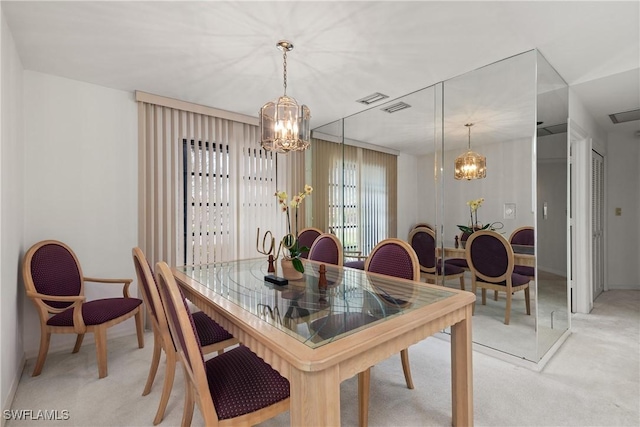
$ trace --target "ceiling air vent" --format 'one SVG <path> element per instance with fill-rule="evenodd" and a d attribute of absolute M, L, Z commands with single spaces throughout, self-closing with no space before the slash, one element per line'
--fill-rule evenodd
<path fill-rule="evenodd" d="M 542 127 L 537 127 L 537 137 L 552 135 L 553 134 L 561 134 L 567 132 L 567 123 L 558 124 Z M 543 122 L 539 122 L 540 124 Z"/>
<path fill-rule="evenodd" d="M 394 113 L 401 110 L 412 107 L 410 105 L 403 102 L 399 102 L 397 103 L 380 109 L 388 113 Z"/>
<path fill-rule="evenodd" d="M 608 115 L 614 124 L 617 124 L 631 121 L 640 120 L 640 109 L 638 109 L 629 111 L 612 114 Z"/>
<path fill-rule="evenodd" d="M 380 101 L 384 99 L 388 98 L 388 96 L 377 92 L 365 97 L 360 99 L 356 101 L 358 102 L 366 105 L 370 105 L 372 104 Z"/>

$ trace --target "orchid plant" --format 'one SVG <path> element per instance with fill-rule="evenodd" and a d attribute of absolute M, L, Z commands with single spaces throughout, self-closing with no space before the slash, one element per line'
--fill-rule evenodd
<path fill-rule="evenodd" d="M 299 256 L 304 252 L 308 252 L 310 248 L 300 245 L 297 237 L 298 233 L 298 209 L 304 199 L 312 193 L 313 189 L 309 184 L 304 186 L 304 191 L 298 194 L 288 201 L 288 194 L 284 191 L 279 191 L 275 193 L 282 212 L 286 213 L 287 223 L 287 230 L 288 234 L 284 236 L 281 243 L 288 251 L 294 267 L 298 271 L 304 273 L 304 266 Z M 292 233 L 291 210 L 293 208 L 294 225 L 293 230 L 296 234 Z"/>
<path fill-rule="evenodd" d="M 492 224 L 488 224 L 482 227 L 478 226 L 477 213 L 478 210 L 481 206 L 485 199 L 483 198 L 476 199 L 470 200 L 465 203 L 469 206 L 470 214 L 470 226 L 460 225 L 456 225 L 460 230 L 465 233 L 471 234 L 475 231 L 488 229 Z"/>

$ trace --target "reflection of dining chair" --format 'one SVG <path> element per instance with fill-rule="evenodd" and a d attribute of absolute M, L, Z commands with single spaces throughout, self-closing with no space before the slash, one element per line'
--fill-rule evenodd
<path fill-rule="evenodd" d="M 162 350 L 166 353 L 166 363 L 164 383 L 159 405 L 153 422 L 155 426 L 162 421 L 172 388 L 176 369 L 177 355 L 174 343 L 169 330 L 167 321 L 158 290 L 156 281 L 146 257 L 140 248 L 136 247 L 132 250 L 134 264 L 143 299 L 146 305 L 154 336 L 154 349 L 150 368 L 146 384 L 142 396 L 147 395 L 151 390 L 159 364 Z M 192 314 L 196 331 L 204 354 L 215 352 L 224 352 L 224 348 L 239 343 L 235 338 L 203 312 L 197 312 Z"/>
<path fill-rule="evenodd" d="M 311 248 L 311 247 L 318 236 L 324 233 L 320 229 L 312 227 L 308 227 L 301 230 L 298 234 L 298 243 L 299 247 L 304 247 Z M 301 258 L 308 258 L 308 252 L 304 252 L 301 254 Z"/>
<path fill-rule="evenodd" d="M 408 241 L 416 253 L 419 261 L 421 276 L 432 283 L 438 283 L 441 279 L 443 285 L 445 280 L 459 278 L 460 288 L 465 291 L 464 272 L 464 268 L 449 264 L 443 264 L 441 259 L 436 259 L 436 249 L 435 234 L 433 230 L 423 227 L 419 227 L 413 229 L 409 234 Z"/>
<path fill-rule="evenodd" d="M 530 278 L 513 272 L 514 266 L 514 254 L 510 243 L 501 235 L 493 231 L 484 230 L 475 232 L 469 237 L 466 247 L 466 256 L 472 275 L 472 291 L 475 295 L 477 286 L 482 288 L 482 304 L 486 306 L 486 289 L 505 292 L 506 296 L 505 325 L 509 324 L 512 299 L 513 292 L 524 290 L 525 296 L 526 312 L 530 316 L 530 299 L 529 286 Z"/>
<path fill-rule="evenodd" d="M 243 345 L 236 347 L 206 361 L 203 356 L 198 337 L 193 325 L 193 319 L 168 265 L 163 262 L 159 262 L 156 269 L 161 298 L 174 342 L 185 372 L 185 402 L 182 425 L 190 426 L 196 401 L 207 426 L 255 425 L 289 410 L 289 382 L 270 366 Z"/>
<path fill-rule="evenodd" d="M 74 252 L 64 243 L 54 240 L 45 240 L 35 244 L 28 249 L 23 260 L 23 277 L 27 295 L 35 305 L 40 318 L 41 337 L 38 356 L 32 376 L 40 375 L 46 359 L 52 333 L 78 334 L 73 352 L 77 354 L 82 343 L 85 333 L 94 333 L 95 340 L 99 379 L 108 375 L 107 360 L 107 329 L 128 319 L 135 316 L 138 344 L 140 348 L 144 347 L 142 299 L 129 297 L 128 289 L 132 279 L 102 279 L 83 276 L 80 264 Z M 85 282 L 123 285 L 123 297 L 98 299 L 86 302 L 85 289 Z"/>
<path fill-rule="evenodd" d="M 445 260 L 445 264 L 453 266 L 462 268 L 469 271 L 469 266 L 467 262 L 466 258 L 449 258 Z M 471 233 L 465 232 L 461 232 L 459 235 L 459 242 L 462 247 L 466 244 L 469 237 Z"/>
<path fill-rule="evenodd" d="M 412 229 L 414 229 L 424 227 L 429 229 L 434 230 L 434 228 L 431 224 L 427 223 L 418 223 L 414 225 Z"/>
<path fill-rule="evenodd" d="M 388 238 L 378 243 L 371 252 L 367 258 L 365 264 L 365 271 L 375 273 L 416 281 L 420 281 L 420 266 L 417 255 L 414 250 L 408 243 L 396 238 Z M 361 425 L 367 425 L 370 376 L 370 367 L 359 374 L 360 412 Z M 401 358 L 406 384 L 409 389 L 415 388 L 412 381 L 409 361 L 408 348 L 401 350 Z M 385 297 L 381 294 L 381 298 Z"/>
<path fill-rule="evenodd" d="M 343 249 L 342 244 L 335 235 L 328 233 L 323 233 L 316 238 L 311 247 L 308 255 L 308 259 L 329 264 L 343 266 Z"/>
<path fill-rule="evenodd" d="M 509 241 L 512 245 L 531 246 L 535 246 L 535 238 L 534 227 L 526 226 L 515 229 L 510 236 Z M 522 275 L 529 276 L 531 280 L 535 279 L 535 268 L 532 266 L 514 265 L 514 272 Z"/>

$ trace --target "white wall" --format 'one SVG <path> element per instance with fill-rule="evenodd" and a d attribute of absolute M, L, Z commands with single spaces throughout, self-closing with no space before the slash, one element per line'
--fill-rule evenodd
<path fill-rule="evenodd" d="M 478 212 L 478 222 L 482 224 L 501 222 L 505 225 L 501 231 L 507 239 L 512 231 L 519 227 L 535 225 L 532 207 L 532 152 L 530 139 L 521 139 L 502 143 L 481 145 L 477 150 L 487 157 L 487 177 L 481 180 L 463 181 L 454 180 L 453 167 L 456 157 L 460 154 L 460 150 L 444 151 L 444 187 L 442 197 L 444 204 L 444 218 L 438 218 L 438 223 L 444 224 L 444 242 L 452 242 L 455 235 L 461 232 L 455 225 L 466 225 L 471 221 L 467 201 L 483 197 L 485 201 Z M 435 223 L 436 209 L 435 195 L 438 190 L 434 181 L 434 155 L 420 156 L 418 173 L 419 187 L 419 219 Z M 516 219 L 504 219 L 504 203 L 516 203 Z"/>
<path fill-rule="evenodd" d="M 22 302 L 25 296 L 19 279 L 19 265 L 24 249 L 23 239 L 24 225 L 23 218 L 24 214 L 23 201 L 24 188 L 23 179 L 24 154 L 22 100 L 22 65 L 10 30 L 0 8 L 0 54 L 1 58 L 0 81 L 0 96 L 1 100 L 0 115 L 0 231 L 0 346 L 2 350 L 0 354 L 0 396 L 3 409 L 8 409 L 20 377 L 23 359 L 22 316 Z"/>
<path fill-rule="evenodd" d="M 606 223 L 607 243 L 606 252 L 607 274 L 606 283 L 607 289 L 640 289 L 640 226 L 640 174 L 638 174 L 638 164 L 640 164 L 640 140 L 629 133 L 609 133 L 608 138 L 605 170 L 606 202 Z M 614 210 L 618 207 L 622 208 L 622 216 L 616 216 Z"/>
<path fill-rule="evenodd" d="M 133 93 L 110 89 L 99 86 L 30 71 L 24 71 L 25 149 L 26 162 L 24 188 L 25 244 L 26 248 L 43 239 L 57 239 L 69 244 L 79 258 L 85 276 L 121 278 L 135 278 L 130 249 L 137 244 L 137 108 Z M 38 316 L 30 301 L 26 301 L 24 309 L 24 345 L 28 358 L 37 354 L 39 335 Z M 112 286 L 87 283 L 86 294 L 88 299 L 106 296 L 117 297 L 120 290 Z M 58 334 L 52 337 L 51 350 L 72 348 L 75 337 L 71 335 L 62 336 Z M 109 330 L 109 337 L 135 332 L 133 318 Z M 94 337 L 87 335 L 84 342 L 92 343 Z M 137 289 L 132 285 L 132 294 L 137 296 Z"/>

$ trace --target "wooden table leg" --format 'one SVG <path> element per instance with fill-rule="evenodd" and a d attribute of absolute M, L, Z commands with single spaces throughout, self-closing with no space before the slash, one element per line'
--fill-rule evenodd
<path fill-rule="evenodd" d="M 466 319 L 451 326 L 451 364 L 452 386 L 452 410 L 453 426 L 473 426 L 473 381 L 472 358 L 472 323 L 471 325 L 472 313 L 471 306 L 466 307 Z"/>
<path fill-rule="evenodd" d="M 340 382 L 337 365 L 318 372 L 312 372 L 300 371 L 292 368 L 290 372 L 290 426 L 340 426 Z"/>

